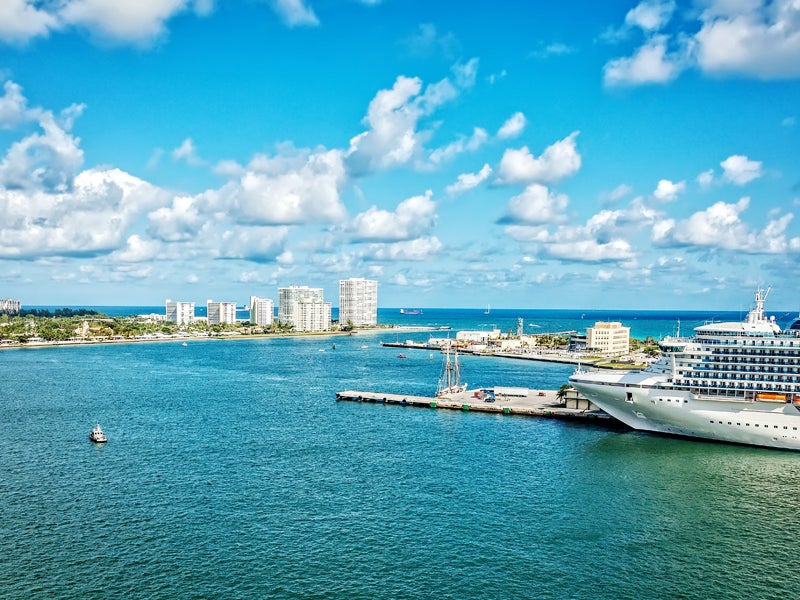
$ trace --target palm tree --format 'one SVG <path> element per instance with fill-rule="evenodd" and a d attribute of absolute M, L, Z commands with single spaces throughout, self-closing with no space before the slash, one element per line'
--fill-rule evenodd
<path fill-rule="evenodd" d="M 568 390 L 572 389 L 570 385 L 566 384 L 562 384 L 558 390 L 556 394 L 556 398 L 558 399 L 561 404 L 565 403 L 565 398 Z"/>

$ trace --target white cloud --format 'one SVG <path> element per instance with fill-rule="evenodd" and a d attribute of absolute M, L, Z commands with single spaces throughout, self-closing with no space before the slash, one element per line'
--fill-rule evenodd
<path fill-rule="evenodd" d="M 695 36 L 697 61 L 703 71 L 717 75 L 731 75 L 742 74 L 761 79 L 778 79 L 800 76 L 800 4 L 795 0 L 775 0 L 771 2 L 733 2 L 720 0 L 711 3 L 701 16 L 702 28 Z"/>
<path fill-rule="evenodd" d="M 710 186 L 713 182 L 714 178 L 714 169 L 710 169 L 699 174 L 696 179 L 698 183 L 702 188 L 706 188 Z"/>
<path fill-rule="evenodd" d="M 629 185 L 623 183 L 614 188 L 611 192 L 608 193 L 608 199 L 612 201 L 617 201 L 623 198 L 633 192 L 633 188 Z"/>
<path fill-rule="evenodd" d="M 204 161 L 198 156 L 196 148 L 192 139 L 190 138 L 186 138 L 179 147 L 175 148 L 171 153 L 173 159 L 177 161 L 185 161 L 188 165 L 197 166 L 204 164 Z"/>
<path fill-rule="evenodd" d="M 289 231 L 288 227 L 241 226 L 237 226 L 224 232 L 221 236 L 217 253 L 217 258 L 246 260 L 260 263 L 275 262 L 284 251 L 284 245 Z"/>
<path fill-rule="evenodd" d="M 58 21 L 54 15 L 47 11 L 48 6 L 42 6 L 40 2 L 35 3 L 28 0 L 3 0 L 0 4 L 0 40 L 11 43 L 23 43 L 34 37 L 45 36 L 53 29 L 58 28 Z"/>
<path fill-rule="evenodd" d="M 59 193 L 40 190 L 0 190 L 0 258 L 35 258 L 43 256 L 89 256 L 108 253 L 123 246 L 126 233 L 141 213 L 165 202 L 166 193 L 150 184 L 117 169 L 106 170 L 90 169 L 76 176 L 71 190 Z"/>
<path fill-rule="evenodd" d="M 750 198 L 744 197 L 734 204 L 722 202 L 718 202 L 706 209 L 695 213 L 685 220 L 664 219 L 653 226 L 652 237 L 654 243 L 666 246 L 691 246 L 712 248 L 756 254 L 772 254 L 800 251 L 800 238 L 787 238 L 785 232 L 794 215 L 788 214 L 771 219 L 761 232 L 753 232 L 741 218 L 741 214 L 749 207 Z"/>
<path fill-rule="evenodd" d="M 80 27 L 85 27 L 95 34 L 104 38 L 122 42 L 147 43 L 165 33 L 165 22 L 188 6 L 188 0 L 138 0 L 134 2 L 123 2 L 116 0 L 67 0 L 57 15 L 64 23 Z"/>
<path fill-rule="evenodd" d="M 428 191 L 423 195 L 415 196 L 407 199 L 400 203 L 394 212 L 383 210 L 373 206 L 355 217 L 352 225 L 353 239 L 361 241 L 393 241 L 408 240 L 417 237 L 430 230 L 436 219 L 436 204 L 431 199 L 432 192 Z"/>
<path fill-rule="evenodd" d="M 472 135 L 468 138 L 461 137 L 445 147 L 434 150 L 430 155 L 430 160 L 433 164 L 437 165 L 451 160 L 459 154 L 469 151 L 474 151 L 478 149 L 485 143 L 488 138 L 487 132 L 483 128 L 476 127 Z"/>
<path fill-rule="evenodd" d="M 653 192 L 653 196 L 658 200 L 664 202 L 670 202 L 675 200 L 679 194 L 683 192 L 686 186 L 685 181 L 674 183 L 669 180 L 663 179 L 658 182 L 657 189 Z"/>
<path fill-rule="evenodd" d="M 289 27 L 302 26 L 315 26 L 320 23 L 314 12 L 303 0 L 271 0 L 272 5 L 274 10 L 284 21 Z"/>
<path fill-rule="evenodd" d="M 724 179 L 736 185 L 744 185 L 762 176 L 762 163 L 759 161 L 752 161 L 747 156 L 741 155 L 733 155 L 720 163 L 724 171 L 723 176 Z"/>
<path fill-rule="evenodd" d="M 628 26 L 636 26 L 645 31 L 657 31 L 663 28 L 669 21 L 675 9 L 675 3 L 671 0 L 663 2 L 656 0 L 645 0 L 632 9 L 626 14 L 625 21 Z"/>
<path fill-rule="evenodd" d="M 44 134 L 35 133 L 13 144 L 0 164 L 0 186 L 8 188 L 40 189 L 48 191 L 62 192 L 70 189 L 76 172 L 83 162 L 83 151 L 78 147 L 79 139 L 72 136 L 56 122 L 55 118 L 48 110 L 40 114 L 40 124 Z"/>
<path fill-rule="evenodd" d="M 365 120 L 368 130 L 352 138 L 347 156 L 347 164 L 350 172 L 357 176 L 409 163 L 421 154 L 423 145 L 430 135 L 427 131 L 416 131 L 419 120 L 435 111 L 440 106 L 458 96 L 460 90 L 474 85 L 478 62 L 475 58 L 465 64 L 454 66 L 455 84 L 446 78 L 428 86 L 422 92 L 422 81 L 418 78 L 398 77 L 391 89 L 379 91 L 370 103 Z M 481 134 L 476 131 L 476 142 L 482 143 Z"/>
<path fill-rule="evenodd" d="M 677 56 L 668 54 L 666 45 L 668 38 L 662 35 L 655 35 L 647 43 L 639 48 L 632 57 L 625 57 L 612 60 L 604 66 L 604 82 L 607 86 L 630 85 L 637 85 L 651 83 L 666 83 L 674 79 L 679 74 L 683 67 L 683 60 Z"/>
<path fill-rule="evenodd" d="M 151 236 L 167 242 L 189 241 L 195 237 L 207 221 L 207 217 L 201 214 L 198 205 L 194 198 L 187 196 L 178 196 L 173 199 L 171 207 L 161 207 L 147 215 L 151 224 L 147 231 Z"/>
<path fill-rule="evenodd" d="M 346 179 L 342 152 L 338 150 L 319 150 L 315 152 L 302 151 L 295 156 L 271 158 L 260 156 L 255 157 L 237 183 L 222 189 L 216 199 L 224 203 L 218 209 L 229 211 L 235 220 L 243 224 L 258 225 L 275 225 L 341 221 L 346 213 L 338 192 Z"/>
<path fill-rule="evenodd" d="M 532 224 L 539 224 L 559 222 L 565 219 L 564 213 L 569 202 L 567 195 L 550 192 L 547 187 L 536 183 L 528 185 L 522 193 L 511 198 L 508 208 L 508 215 L 502 220 L 506 222 Z"/>
<path fill-rule="evenodd" d="M 147 240 L 135 234 L 128 237 L 124 246 L 110 255 L 112 262 L 134 263 L 154 260 L 160 256 L 163 256 L 163 248 L 161 244 L 154 240 Z"/>
<path fill-rule="evenodd" d="M 521 134 L 525 127 L 527 122 L 523 112 L 516 112 L 501 126 L 497 133 L 497 137 L 501 139 L 513 138 Z"/>
<path fill-rule="evenodd" d="M 458 175 L 456 182 L 446 187 L 446 192 L 451 195 L 455 195 L 476 187 L 489 178 L 492 172 L 491 167 L 487 164 L 484 165 L 480 171 L 476 173 L 467 173 Z"/>
<path fill-rule="evenodd" d="M 0 99 L 0 128 L 10 129 L 30 118 L 27 106 L 27 101 L 22 92 L 22 87 L 11 81 L 6 81 L 4 85 L 4 94 Z"/>
<path fill-rule="evenodd" d="M 540 157 L 534 157 L 526 146 L 518 150 L 510 149 L 506 150 L 501 160 L 498 181 L 505 184 L 534 182 L 545 183 L 554 183 L 577 172 L 581 165 L 581 157 L 576 148 L 575 139 L 580 132 L 575 131 L 567 137 L 546 148 Z"/>
<path fill-rule="evenodd" d="M 389 261 L 423 261 L 431 259 L 441 251 L 443 246 L 439 239 L 434 236 L 429 237 L 424 237 L 406 241 L 384 244 L 371 244 L 368 248 L 368 252 L 365 256 L 366 260 Z"/>
<path fill-rule="evenodd" d="M 407 278 L 403 273 L 398 273 L 392 277 L 391 282 L 396 285 L 403 286 L 407 286 L 409 283 Z"/>

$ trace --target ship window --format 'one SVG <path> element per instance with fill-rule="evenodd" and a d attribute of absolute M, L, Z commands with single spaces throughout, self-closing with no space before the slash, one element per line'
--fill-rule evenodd
<path fill-rule="evenodd" d="M 732 423 L 730 422 L 726 423 L 729 425 L 732 425 Z"/>
<path fill-rule="evenodd" d="M 712 420 L 709 421 L 711 422 L 709 423 L 714 424 L 714 421 Z"/>
<path fill-rule="evenodd" d="M 776 429 L 778 429 L 778 426 L 776 425 L 773 427 Z"/>
<path fill-rule="evenodd" d="M 744 424 L 749 427 L 751 425 L 748 423 Z"/>

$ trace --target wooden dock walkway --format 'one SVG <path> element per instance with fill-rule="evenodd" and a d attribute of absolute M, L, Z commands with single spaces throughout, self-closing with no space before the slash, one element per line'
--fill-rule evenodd
<path fill-rule="evenodd" d="M 556 399 L 556 390 L 526 390 L 524 396 L 518 391 L 508 388 L 515 395 L 506 395 L 501 392 L 494 392 L 495 400 L 490 402 L 479 397 L 481 390 L 470 390 L 445 397 L 428 397 L 365 391 L 346 390 L 336 393 L 336 401 L 344 401 L 409 406 L 425 408 L 457 410 L 467 412 L 482 412 L 509 415 L 517 415 L 577 420 L 589 420 L 598 421 L 608 426 L 618 422 L 604 412 L 597 410 L 572 409 L 554 406 Z M 507 388 L 493 388 L 498 391 Z"/>

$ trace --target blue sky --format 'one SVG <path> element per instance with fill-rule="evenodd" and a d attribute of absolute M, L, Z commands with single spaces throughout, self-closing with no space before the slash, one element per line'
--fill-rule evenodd
<path fill-rule="evenodd" d="M 321 286 L 336 305 L 339 279 L 356 276 L 378 279 L 380 306 L 668 309 L 743 309 L 757 286 L 772 286 L 769 306 L 800 311 L 797 260 L 800 253 L 800 6 L 789 0 L 721 0 L 620 2 L 440 2 L 399 0 L 5 0 L 0 5 L 0 296 L 22 300 L 23 304 L 161 304 L 165 299 L 245 301 L 250 295 L 276 297 L 279 285 Z"/>

